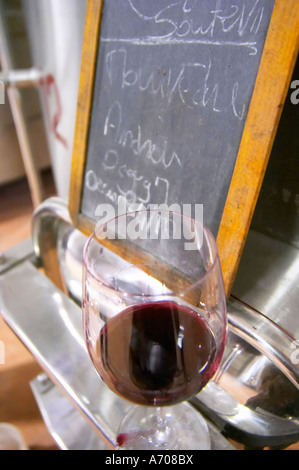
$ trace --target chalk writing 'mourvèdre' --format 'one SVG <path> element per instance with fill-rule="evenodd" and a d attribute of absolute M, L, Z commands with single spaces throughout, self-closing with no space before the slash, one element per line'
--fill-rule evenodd
<path fill-rule="evenodd" d="M 205 58 L 200 62 L 182 63 L 172 67 L 166 67 L 162 70 L 156 67 L 150 68 L 149 64 L 146 68 L 128 64 L 128 53 L 125 47 L 121 47 L 117 49 L 112 49 L 106 56 L 106 69 L 109 81 L 111 85 L 123 89 L 135 87 L 142 93 L 148 93 L 158 99 L 163 101 L 167 107 L 173 102 L 174 98 L 178 98 L 185 107 L 191 109 L 197 108 L 206 109 L 210 109 L 218 113 L 225 112 L 232 112 L 235 117 L 241 121 L 244 117 L 245 107 L 242 100 L 242 96 L 238 95 L 239 88 L 239 84 L 237 80 L 232 81 L 228 78 L 218 76 L 218 81 L 212 78 L 213 66 L 212 59 Z M 222 102 L 225 96 L 226 102 Z"/>

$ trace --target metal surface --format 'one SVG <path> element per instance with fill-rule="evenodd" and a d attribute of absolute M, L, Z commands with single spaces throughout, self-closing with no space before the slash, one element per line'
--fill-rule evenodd
<path fill-rule="evenodd" d="M 261 449 L 265 447 L 276 448 L 284 448 L 296 442 L 299 438 L 299 426 L 297 424 L 263 411 L 256 411 L 252 410 L 247 407 L 236 402 L 233 409 L 228 409 L 224 412 L 220 412 L 218 409 L 214 410 L 210 402 L 210 395 L 213 391 L 209 384 L 204 390 L 202 397 L 199 398 L 195 397 L 191 401 L 202 413 L 206 415 L 228 436 L 244 444 L 246 448 Z M 222 396 L 224 391 L 221 391 Z"/>
<path fill-rule="evenodd" d="M 57 231 L 55 228 L 59 222 L 65 221 L 71 225 L 71 221 L 68 209 L 68 202 L 62 198 L 52 197 L 43 202 L 34 212 L 33 215 L 32 238 L 34 251 L 37 258 L 42 258 L 44 253 L 43 246 L 47 244 L 47 239 L 51 236 L 55 245 L 57 241 Z"/>
<path fill-rule="evenodd" d="M 93 430 L 82 416 L 73 406 L 63 393 L 55 386 L 45 373 L 42 373 L 34 380 L 30 384 L 33 393 L 42 415 L 44 421 L 50 433 L 61 450 L 108 450 L 108 448 L 100 438 Z"/>
<path fill-rule="evenodd" d="M 227 343 L 225 356 L 219 371 L 213 381 L 206 386 L 201 393 L 192 399 L 193 404 L 213 421 L 224 434 L 242 443 L 248 448 L 260 449 L 265 447 L 278 448 L 283 448 L 299 440 L 299 423 L 298 390 L 272 361 L 230 330 Z"/>
<path fill-rule="evenodd" d="M 21 263 L 25 260 L 34 258 L 32 240 L 28 239 L 13 247 L 4 253 L 1 253 L 0 262 L 0 274 L 3 274 L 14 266 Z"/>
<path fill-rule="evenodd" d="M 239 268 L 236 280 L 233 287 L 233 295 L 244 303 L 259 311 L 285 330 L 295 338 L 299 339 L 299 325 L 298 316 L 299 294 L 299 250 L 290 245 L 275 239 L 251 230 L 248 235 Z"/>
<path fill-rule="evenodd" d="M 71 222 L 68 210 L 68 206 L 66 201 L 60 198 L 53 197 L 43 202 L 33 213 L 32 234 L 33 247 L 36 258 L 42 263 L 48 277 L 58 288 L 67 293 L 64 277 L 61 273 L 57 250 L 58 244 L 58 236 L 59 230 L 67 224 L 67 228 L 71 226 Z"/>
<path fill-rule="evenodd" d="M 265 316 L 255 311 L 241 303 L 233 299 L 228 302 L 228 318 L 230 330 L 250 344 L 267 357 L 279 368 L 294 385 L 299 391 L 299 369 L 297 364 L 291 360 L 293 349 L 294 339 L 275 323 Z"/>

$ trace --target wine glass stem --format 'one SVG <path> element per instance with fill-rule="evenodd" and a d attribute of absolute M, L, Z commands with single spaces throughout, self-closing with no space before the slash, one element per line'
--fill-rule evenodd
<path fill-rule="evenodd" d="M 163 409 L 161 408 L 163 407 L 157 407 L 157 427 L 158 431 L 163 431 L 165 427 L 165 414 Z"/>
<path fill-rule="evenodd" d="M 171 429 L 168 425 L 167 421 L 167 417 L 165 409 L 162 407 L 157 407 L 156 410 L 156 430 L 153 437 L 153 443 L 154 441 L 156 446 L 161 446 L 162 443 L 165 447 L 166 448 L 168 448 L 168 444 L 170 437 Z"/>

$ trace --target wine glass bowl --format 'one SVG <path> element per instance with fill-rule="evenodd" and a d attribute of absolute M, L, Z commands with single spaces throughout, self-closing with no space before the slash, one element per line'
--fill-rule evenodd
<path fill-rule="evenodd" d="M 123 215 L 99 225 L 87 242 L 84 250 L 83 285 L 83 314 L 86 343 L 92 362 L 99 375 L 112 391 L 136 405 L 125 418 L 118 435 L 119 448 L 155 448 L 160 449 L 179 448 L 206 448 L 208 431 L 205 423 L 196 410 L 184 402 L 199 392 L 215 374 L 221 360 L 225 345 L 227 328 L 225 293 L 215 240 L 209 231 L 199 222 L 187 216 L 170 211 L 138 211 Z"/>

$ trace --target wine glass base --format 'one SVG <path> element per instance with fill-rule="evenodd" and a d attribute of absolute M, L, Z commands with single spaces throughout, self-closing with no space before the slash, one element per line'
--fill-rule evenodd
<path fill-rule="evenodd" d="M 189 403 L 185 402 L 175 406 L 158 408 L 154 407 L 133 406 L 126 415 L 120 426 L 117 438 L 118 450 L 210 450 L 210 439 L 208 427 L 206 421 Z"/>

